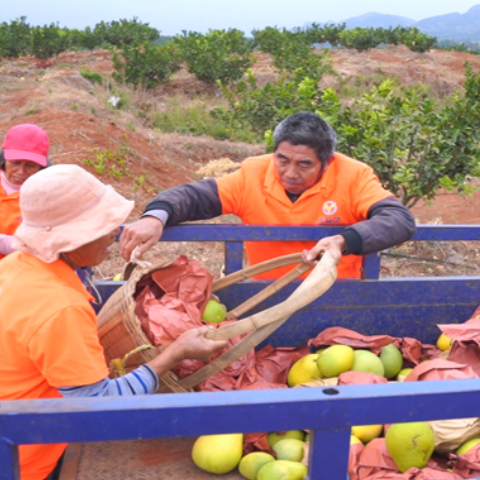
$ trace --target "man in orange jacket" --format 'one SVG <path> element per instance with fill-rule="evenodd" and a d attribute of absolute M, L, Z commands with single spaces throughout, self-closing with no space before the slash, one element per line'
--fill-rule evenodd
<path fill-rule="evenodd" d="M 322 238 L 319 242 L 245 242 L 250 266 L 282 255 L 303 252 L 305 261 L 314 261 L 322 251 L 327 250 L 339 261 L 338 278 L 361 278 L 362 255 L 377 252 L 410 239 L 416 231 L 415 221 L 409 210 L 381 185 L 373 170 L 366 164 L 336 152 L 336 134 L 332 127 L 318 115 L 307 111 L 288 116 L 274 130 L 274 153 L 248 158 L 242 162 L 239 170 L 218 179 L 211 178 L 171 188 L 160 193 L 147 207 L 141 219 L 125 227 L 121 239 L 122 254 L 126 260 L 137 246 L 136 254 L 140 256 L 161 238 L 164 228 L 185 221 L 208 219 L 224 214 L 235 214 L 246 224 L 281 225 L 312 225 L 347 226 L 339 235 Z M 256 278 L 277 278 L 293 267 L 285 267 Z"/>

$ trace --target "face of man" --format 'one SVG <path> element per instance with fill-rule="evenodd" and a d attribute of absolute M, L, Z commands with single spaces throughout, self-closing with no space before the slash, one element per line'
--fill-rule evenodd
<path fill-rule="evenodd" d="M 295 195 L 299 195 L 319 181 L 322 173 L 322 164 L 320 159 L 318 158 L 315 150 L 304 145 L 294 145 L 284 141 L 279 144 L 274 154 L 274 159 L 277 178 L 285 189 L 289 192 Z"/>

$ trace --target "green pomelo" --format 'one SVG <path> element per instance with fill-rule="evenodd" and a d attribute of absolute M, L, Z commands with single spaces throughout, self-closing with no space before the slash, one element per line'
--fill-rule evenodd
<path fill-rule="evenodd" d="M 303 441 L 291 438 L 289 440 L 288 438 L 279 441 L 271 448 L 275 451 L 277 460 L 288 460 L 296 462 L 302 462 L 304 455 L 304 448 L 305 444 Z"/>
<path fill-rule="evenodd" d="M 242 457 L 243 451 L 243 434 L 222 434 L 220 435 L 212 435 L 200 436 L 195 442 L 192 449 L 192 460 L 199 468 L 210 473 L 221 474 L 227 473 L 233 470 L 239 463 Z"/>
<path fill-rule="evenodd" d="M 391 379 L 397 376 L 403 366 L 403 357 L 399 349 L 393 344 L 389 344 L 389 345 L 382 347 L 379 357 L 384 367 L 384 375 L 387 379 Z"/>
<path fill-rule="evenodd" d="M 338 376 L 342 373 L 351 369 L 355 358 L 354 351 L 351 347 L 344 345 L 333 345 L 322 351 L 318 356 L 317 363 L 319 370 L 323 377 L 329 378 Z"/>
<path fill-rule="evenodd" d="M 240 462 L 238 468 L 241 475 L 249 480 L 256 480 L 257 475 L 260 468 L 267 463 L 275 461 L 274 457 L 268 453 L 256 451 L 248 454 L 243 457 Z"/>
<path fill-rule="evenodd" d="M 285 460 L 278 460 L 276 461 L 265 464 L 258 472 L 256 480 L 303 480 L 307 475 L 307 467 L 302 463 Z"/>
<path fill-rule="evenodd" d="M 317 360 L 318 354 L 316 353 L 314 354 L 309 354 L 301 358 L 294 363 L 290 369 L 288 375 L 287 382 L 290 387 L 303 383 L 311 382 L 317 378 L 321 378 L 321 374 L 318 368 L 317 364 Z"/>
<path fill-rule="evenodd" d="M 391 425 L 387 431 L 385 438 L 386 445 L 389 452 L 399 469 L 402 473 L 412 467 L 421 468 L 425 467 L 433 453 L 435 446 L 435 439 L 433 431 L 427 422 L 411 422 L 409 423 L 399 423 Z"/>
<path fill-rule="evenodd" d="M 353 366 L 351 368 L 352 371 L 362 372 L 375 374 L 380 376 L 384 376 L 384 367 L 382 362 L 378 356 L 368 350 L 363 350 L 355 350 L 354 355 L 355 358 Z"/>
<path fill-rule="evenodd" d="M 209 300 L 206 306 L 202 316 L 202 320 L 208 323 L 218 323 L 224 321 L 226 318 L 226 310 L 224 305 L 214 300 Z"/>
<path fill-rule="evenodd" d="M 305 437 L 305 433 L 301 430 L 290 430 L 292 431 L 287 431 L 282 434 L 277 432 L 272 432 L 267 435 L 267 440 L 271 448 L 279 441 L 287 438 L 291 438 L 303 441 Z"/>
<path fill-rule="evenodd" d="M 454 452 L 458 455 L 462 455 L 466 453 L 472 448 L 479 443 L 480 443 L 480 438 L 477 437 L 469 440 L 460 445 L 456 451 Z"/>
<path fill-rule="evenodd" d="M 400 371 L 397 376 L 397 379 L 399 382 L 403 382 L 408 375 L 413 371 L 413 368 L 405 368 L 401 370 Z"/>

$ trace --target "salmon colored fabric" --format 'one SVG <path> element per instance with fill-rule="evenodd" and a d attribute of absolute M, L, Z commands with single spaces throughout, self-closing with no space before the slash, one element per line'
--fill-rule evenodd
<path fill-rule="evenodd" d="M 7 256 L 0 264 L 0 400 L 57 398 L 61 397 L 56 387 L 78 386 L 96 383 L 109 375 L 103 350 L 98 340 L 96 315 L 89 302 L 92 298 L 73 269 L 60 260 L 47 264 L 29 254 L 18 251 Z M 67 444 L 19 446 L 21 480 L 44 480 L 53 469 Z"/>
<path fill-rule="evenodd" d="M 216 180 L 224 214 L 234 214 L 240 217 L 244 224 L 283 225 L 321 225 L 336 226 L 353 224 L 367 219 L 367 213 L 372 205 L 393 195 L 382 187 L 377 177 L 368 165 L 336 152 L 333 161 L 318 183 L 304 192 L 296 202 L 292 203 L 277 178 L 272 154 L 248 158 L 243 161 L 239 170 Z M 299 253 L 314 246 L 316 242 L 282 241 L 280 242 L 245 242 L 249 264 L 254 265 L 267 260 L 292 253 Z M 338 278 L 359 278 L 361 274 L 362 256 L 349 255 L 343 257 L 338 267 Z M 294 267 L 289 266 L 269 271 L 254 278 L 265 279 L 279 278 Z"/>
<path fill-rule="evenodd" d="M 20 224 L 22 220 L 19 203 L 19 192 L 15 192 L 10 195 L 7 194 L 0 184 L 0 234 L 13 235 Z M 0 259 L 4 258 L 4 255 L 0 254 Z"/>

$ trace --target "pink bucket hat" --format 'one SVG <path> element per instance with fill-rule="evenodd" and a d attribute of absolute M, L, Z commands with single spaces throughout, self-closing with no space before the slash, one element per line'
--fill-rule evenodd
<path fill-rule="evenodd" d="M 49 149 L 49 139 L 47 133 L 41 128 L 33 124 L 20 124 L 11 128 L 7 133 L 3 143 L 4 156 L 6 160 L 10 161 L 27 160 L 31 161 L 45 167 L 47 166 L 47 157 Z"/>
<path fill-rule="evenodd" d="M 126 221 L 135 203 L 126 199 L 114 190 L 112 186 L 105 185 L 91 174 L 77 165 L 61 164 L 45 169 L 28 178 L 22 186 L 20 198 L 20 207 L 23 221 L 14 233 L 13 248 L 30 253 L 48 264 L 58 259 L 60 253 L 72 251 L 101 237 L 110 233 Z"/>

